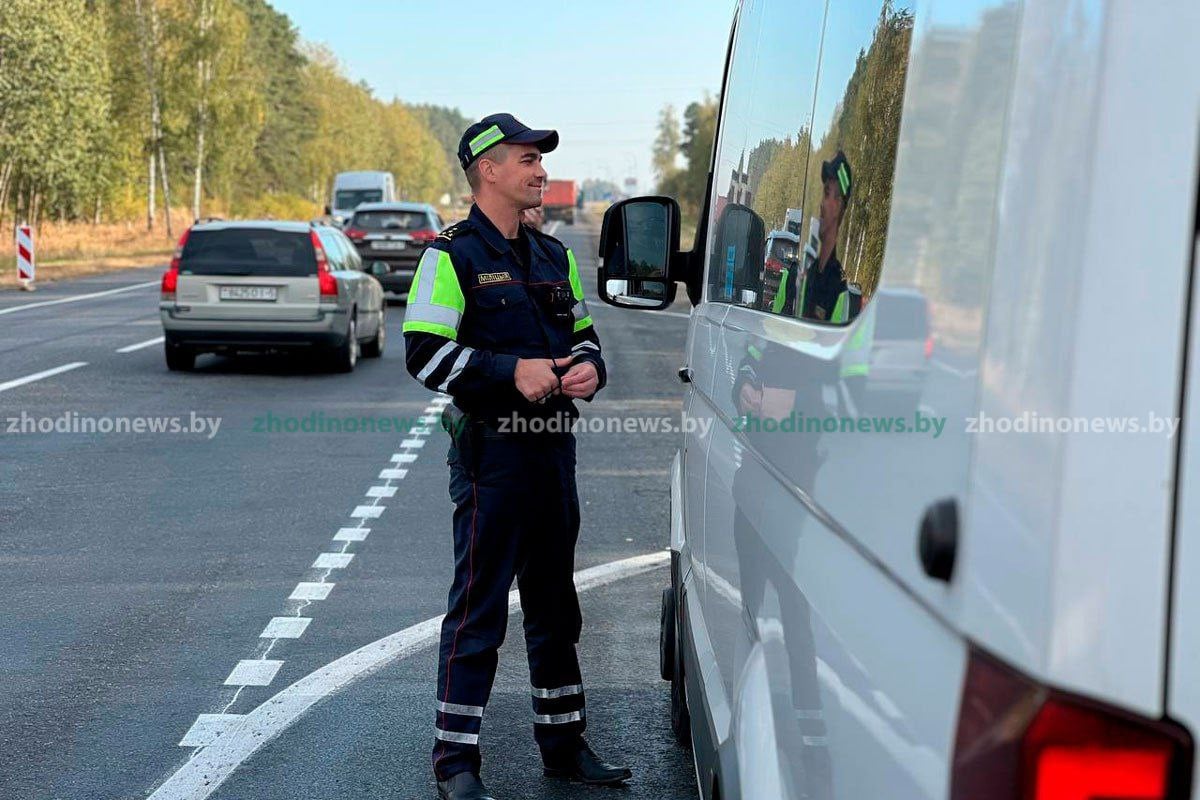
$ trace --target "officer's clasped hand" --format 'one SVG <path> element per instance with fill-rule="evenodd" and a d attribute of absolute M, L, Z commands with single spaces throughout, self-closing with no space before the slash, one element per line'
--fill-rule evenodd
<path fill-rule="evenodd" d="M 587 360 L 573 365 L 567 373 L 562 376 L 560 390 L 565 396 L 575 399 L 588 398 L 596 392 L 599 381 L 599 377 L 595 365 Z"/>
<path fill-rule="evenodd" d="M 553 359 L 518 359 L 514 377 L 516 388 L 529 402 L 543 402 L 546 398 L 559 391 L 560 384 L 565 388 L 567 376 L 571 374 L 570 370 L 562 379 L 562 385 L 554 367 L 562 368 L 570 364 L 574 356 Z"/>

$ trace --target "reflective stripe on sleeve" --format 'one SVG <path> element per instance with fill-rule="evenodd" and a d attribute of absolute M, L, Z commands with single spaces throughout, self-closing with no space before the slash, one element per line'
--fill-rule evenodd
<path fill-rule="evenodd" d="M 462 351 L 455 361 L 448 375 L 443 382 L 439 385 L 438 390 L 443 392 L 447 391 L 449 384 L 462 372 L 474 351 L 471 347 L 463 347 Z"/>
<path fill-rule="evenodd" d="M 416 377 L 419 382 L 423 383 L 442 363 L 458 346 L 453 342 L 447 342 L 438 349 L 423 368 L 419 372 Z"/>

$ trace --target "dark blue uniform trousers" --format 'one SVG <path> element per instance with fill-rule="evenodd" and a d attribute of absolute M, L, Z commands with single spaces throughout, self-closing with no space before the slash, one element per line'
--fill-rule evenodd
<path fill-rule="evenodd" d="M 574 552 L 580 525 L 575 477 L 575 440 L 569 433 L 516 436 L 478 427 L 470 445 L 449 449 L 450 495 L 456 506 L 453 519 L 455 571 L 441 634 L 433 770 L 440 781 L 465 770 L 478 773 L 480 765 L 479 736 L 497 665 L 497 652 L 505 636 L 508 614 L 508 596 L 515 576 L 518 585 L 530 673 L 535 739 L 545 757 L 578 748 L 585 726 L 584 695 L 576 651 L 582 620 L 573 580 Z"/>

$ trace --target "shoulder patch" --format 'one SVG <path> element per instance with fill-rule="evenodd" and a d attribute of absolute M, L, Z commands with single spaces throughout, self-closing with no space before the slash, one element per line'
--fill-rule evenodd
<path fill-rule="evenodd" d="M 472 230 L 469 220 L 462 220 L 442 230 L 437 237 L 437 239 L 449 242 L 455 238 Z"/>

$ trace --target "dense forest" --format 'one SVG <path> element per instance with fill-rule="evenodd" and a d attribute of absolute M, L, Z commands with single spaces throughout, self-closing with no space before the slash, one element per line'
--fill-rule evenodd
<path fill-rule="evenodd" d="M 349 80 L 331 52 L 302 43 L 289 19 L 262 0 L 4 0 L 0 35 L 0 228 L 19 218 L 103 222 L 143 219 L 148 227 L 164 227 L 163 207 L 185 207 L 196 217 L 218 214 L 306 217 L 320 212 L 335 172 L 353 169 L 385 169 L 395 173 L 398 189 L 408 198 L 432 201 L 465 188 L 451 154 L 466 120 L 455 110 L 376 98 L 366 85 Z"/>

